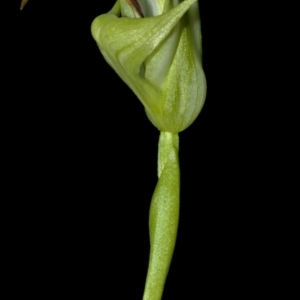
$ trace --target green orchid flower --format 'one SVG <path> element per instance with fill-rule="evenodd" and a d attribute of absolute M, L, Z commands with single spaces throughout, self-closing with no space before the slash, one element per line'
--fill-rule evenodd
<path fill-rule="evenodd" d="M 149 226 L 150 230 L 150 258 L 143 300 L 160 300 L 162 296 L 165 282 L 175 246 L 179 215 L 179 161 L 178 157 L 179 141 L 178 133 L 186 129 L 198 116 L 203 106 L 206 94 L 206 81 L 202 66 L 201 37 L 199 12 L 197 0 L 118 0 L 109 12 L 96 18 L 92 24 L 92 34 L 101 52 L 108 63 L 132 90 L 142 103 L 149 119 L 160 132 L 158 156 L 158 182 L 151 201 Z"/>
<path fill-rule="evenodd" d="M 201 61 L 201 41 L 199 13 L 197 0 L 180 1 L 176 0 L 119 0 L 110 12 L 95 19 L 92 25 L 92 34 L 98 45 L 105 59 L 134 92 L 143 104 L 147 114 L 152 123 L 161 131 L 177 133 L 187 128 L 197 117 L 204 103 L 206 92 L 206 83 Z"/>

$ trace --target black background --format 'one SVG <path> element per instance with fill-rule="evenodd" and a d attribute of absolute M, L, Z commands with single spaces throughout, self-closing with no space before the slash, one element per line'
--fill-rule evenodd
<path fill-rule="evenodd" d="M 19 289 L 14 288 L 12 292 L 23 292 L 39 298 L 58 295 L 92 298 L 129 299 L 142 299 L 149 253 L 148 214 L 151 197 L 157 180 L 156 175 L 157 146 L 159 133 L 147 119 L 142 105 L 131 91 L 105 62 L 90 33 L 90 24 L 96 16 L 107 12 L 113 6 L 113 1 L 88 0 L 84 1 L 48 1 L 30 0 L 22 12 L 19 11 L 19 1 L 10 1 L 8 9 L 1 11 L 2 17 L 10 16 L 6 25 L 7 41 L 1 48 L 5 52 L 2 71 L 6 76 L 2 82 L 6 107 L 2 111 L 3 128 L 7 135 L 6 143 L 8 170 L 6 176 L 9 189 L 9 221 L 6 226 L 14 232 L 10 237 L 13 258 L 10 278 L 25 282 Z M 233 296 L 250 295 L 263 284 L 264 265 L 260 265 L 260 274 L 254 278 L 248 273 L 256 270 L 257 260 L 265 258 L 261 246 L 265 235 L 254 236 L 265 210 L 258 208 L 254 193 L 263 184 L 261 176 L 253 181 L 247 170 L 257 168 L 256 153 L 261 150 L 258 141 L 253 138 L 253 117 L 253 90 L 246 79 L 251 76 L 255 63 L 248 54 L 252 52 L 251 47 L 237 32 L 237 16 L 234 22 L 229 18 L 233 16 L 230 7 L 201 0 L 200 4 L 203 39 L 203 62 L 208 84 L 206 104 L 198 118 L 186 131 L 180 133 L 181 211 L 178 239 L 163 299 L 209 299 L 226 294 Z"/>

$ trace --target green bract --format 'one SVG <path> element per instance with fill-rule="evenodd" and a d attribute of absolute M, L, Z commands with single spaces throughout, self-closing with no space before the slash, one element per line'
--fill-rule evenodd
<path fill-rule="evenodd" d="M 134 92 L 143 104 L 147 114 L 152 123 L 161 131 L 177 133 L 187 128 L 197 117 L 203 105 L 206 93 L 206 82 L 201 61 L 201 42 L 199 14 L 197 0 L 180 1 L 176 0 L 158 0 L 154 1 L 148 0 L 118 0 L 112 10 L 106 14 L 101 15 L 94 20 L 92 26 L 92 34 L 98 45 L 105 59 Z"/>

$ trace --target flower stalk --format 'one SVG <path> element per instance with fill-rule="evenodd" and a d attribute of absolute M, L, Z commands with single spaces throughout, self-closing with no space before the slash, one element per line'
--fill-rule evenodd
<path fill-rule="evenodd" d="M 178 153 L 179 141 L 178 134 L 174 134 L 167 132 L 161 132 L 159 140 L 158 163 L 158 181 L 151 201 L 149 222 L 150 234 L 150 256 L 148 270 L 144 292 L 143 300 L 161 300 L 166 279 L 175 247 L 177 232 L 179 217 L 179 194 L 180 178 Z"/>

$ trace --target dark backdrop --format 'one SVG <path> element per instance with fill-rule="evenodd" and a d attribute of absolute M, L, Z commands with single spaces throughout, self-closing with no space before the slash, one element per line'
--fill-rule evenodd
<path fill-rule="evenodd" d="M 157 180 L 156 174 L 157 145 L 159 133 L 147 119 L 142 105 L 131 91 L 105 62 L 90 34 L 90 24 L 97 15 L 105 13 L 112 7 L 113 1 L 88 0 L 84 1 L 54 1 L 30 0 L 22 12 L 18 10 L 20 1 L 10 1 L 9 8 L 1 10 L 2 18 L 9 14 L 9 20 L 6 24 L 7 42 L 3 44 L 3 82 L 5 109 L 2 110 L 6 152 L 5 161 L 9 166 L 6 176 L 9 192 L 6 196 L 9 204 L 7 230 L 14 229 L 10 235 L 13 270 L 7 278 L 17 279 L 25 283 L 19 288 L 13 287 L 12 292 L 19 291 L 41 298 L 57 295 L 74 297 L 122 299 L 141 299 L 146 275 L 149 251 L 148 214 L 151 197 Z M 220 295 L 238 296 L 241 288 L 249 294 L 261 283 L 247 275 L 249 268 L 254 270 L 259 245 L 250 243 L 255 222 L 251 216 L 253 202 L 253 184 L 245 179 L 245 169 L 254 163 L 253 156 L 258 150 L 257 144 L 253 144 L 248 123 L 252 89 L 245 85 L 245 71 L 253 62 L 243 59 L 243 41 L 235 32 L 236 26 L 230 19 L 231 8 L 203 0 L 200 3 L 203 38 L 203 61 L 208 84 L 207 101 L 198 119 L 185 131 L 180 134 L 181 198 L 181 214 L 177 244 L 163 299 L 210 299 Z M 261 216 L 258 212 L 254 219 L 258 220 Z"/>

